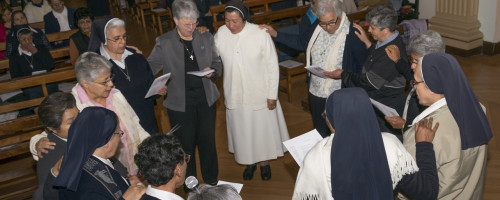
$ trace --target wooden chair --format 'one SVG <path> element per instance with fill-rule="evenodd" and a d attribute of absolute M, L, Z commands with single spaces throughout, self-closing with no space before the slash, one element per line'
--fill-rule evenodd
<path fill-rule="evenodd" d="M 303 62 L 301 65 L 293 67 L 287 67 L 280 64 L 279 68 L 280 72 L 283 76 L 279 79 L 281 80 L 285 80 L 286 82 L 286 87 L 281 87 L 280 85 L 279 89 L 280 91 L 286 93 L 288 96 L 288 102 L 292 101 L 292 94 L 293 87 L 292 89 L 293 78 L 296 76 L 306 73 L 305 65 Z"/>
<path fill-rule="evenodd" d="M 156 3 L 160 1 L 161 0 L 148 0 L 145 2 L 137 3 L 136 5 L 136 9 L 139 16 L 139 18 L 138 22 L 142 24 L 144 28 L 146 28 L 146 24 L 145 17 L 151 15 L 152 17 L 152 12 L 151 10 L 156 8 L 158 7 Z"/>
<path fill-rule="evenodd" d="M 151 26 L 155 31 L 156 32 L 160 34 L 163 34 L 163 24 L 166 24 L 167 28 L 172 29 L 174 26 L 172 13 L 170 9 L 171 8 L 154 8 L 157 7 L 157 0 L 148 0 L 149 7 L 151 12 L 152 12 L 152 22 Z M 165 20 L 160 19 L 163 17 Z"/>

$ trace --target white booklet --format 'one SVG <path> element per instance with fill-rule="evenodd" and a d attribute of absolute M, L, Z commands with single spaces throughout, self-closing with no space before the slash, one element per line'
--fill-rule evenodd
<path fill-rule="evenodd" d="M 303 65 L 303 63 L 292 60 L 287 60 L 280 62 L 279 65 L 290 69 L 293 68 Z"/>
<path fill-rule="evenodd" d="M 283 143 L 299 166 L 301 166 L 305 157 L 310 150 L 311 149 L 320 141 L 323 139 L 322 137 L 316 129 L 310 131 L 299 136 L 293 138 L 289 140 L 283 142 Z"/>
<path fill-rule="evenodd" d="M 243 185 L 244 184 L 236 183 L 228 182 L 220 180 L 219 180 L 217 184 L 217 185 L 221 185 L 226 184 L 231 186 L 235 188 L 239 194 L 241 192 Z"/>
<path fill-rule="evenodd" d="M 399 117 L 398 112 L 394 109 L 383 104 L 371 98 L 370 99 L 371 103 L 378 109 L 386 116 L 390 117 L 397 116 Z"/>
<path fill-rule="evenodd" d="M 328 78 L 327 76 L 323 75 L 323 71 L 324 73 L 325 71 L 321 66 L 317 65 L 309 65 L 311 66 L 306 66 L 305 69 L 306 69 L 312 73 L 313 74 L 320 77 L 324 78 Z"/>
<path fill-rule="evenodd" d="M 167 73 L 155 79 L 147 93 L 145 97 L 146 98 L 150 97 L 157 94 L 157 91 L 161 88 L 166 84 L 170 77 L 171 73 Z"/>
<path fill-rule="evenodd" d="M 189 74 L 197 76 L 202 77 L 214 72 L 215 71 L 214 69 L 210 69 L 210 70 L 192 71 L 186 73 Z"/>

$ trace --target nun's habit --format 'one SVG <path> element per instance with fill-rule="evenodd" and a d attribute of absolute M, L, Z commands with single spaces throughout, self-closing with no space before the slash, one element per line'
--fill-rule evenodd
<path fill-rule="evenodd" d="M 30 29 L 33 33 L 33 43 L 36 45 L 42 45 L 48 49 L 50 50 L 51 48 L 50 44 L 43 31 L 40 29 L 30 27 L 28 24 L 20 25 L 14 25 L 12 20 L 11 24 L 11 28 L 12 26 L 10 33 L 7 35 L 6 40 L 6 52 L 5 57 L 8 58 L 12 56 L 12 54 L 17 52 L 17 49 L 19 45 L 19 42 L 17 36 L 17 32 L 21 29 L 26 28 Z"/>
<path fill-rule="evenodd" d="M 119 199 L 128 188 L 128 184 L 113 167 L 109 159 L 96 157 L 93 154 L 95 150 L 109 143 L 113 137 L 119 137 L 119 135 L 114 136 L 118 123 L 118 119 L 115 113 L 105 108 L 97 107 L 89 107 L 82 110 L 71 126 L 68 133 L 67 149 L 62 162 L 59 175 L 54 182 L 54 187 L 61 188 L 59 191 L 59 199 Z"/>
<path fill-rule="evenodd" d="M 326 114 L 334 129 L 335 133 L 319 142 L 309 151 L 304 160 L 298 175 L 293 196 L 295 200 L 310 199 L 377 199 L 381 200 L 394 199 L 393 190 L 397 188 L 402 189 L 413 197 L 427 199 L 431 199 L 436 195 L 439 188 L 431 143 L 419 143 L 419 158 L 418 162 L 419 170 L 414 160 L 397 138 L 393 135 L 388 133 L 380 133 L 375 113 L 366 92 L 360 88 L 348 88 L 334 91 L 327 100 L 326 107 Z"/>
<path fill-rule="evenodd" d="M 158 95 L 153 96 L 148 98 L 144 98 L 154 80 L 153 73 L 146 59 L 142 54 L 137 54 L 134 49 L 126 48 L 123 54 L 121 54 L 123 60 L 116 60 L 107 53 L 103 46 L 114 41 L 109 41 L 105 34 L 105 30 L 109 23 L 109 21 L 116 18 L 110 17 L 106 17 L 94 21 L 92 27 L 88 50 L 94 52 L 98 53 L 110 61 L 113 65 L 111 73 L 115 75 L 113 82 L 116 88 L 119 89 L 135 112 L 139 118 L 141 126 L 151 135 L 158 133 L 154 109 L 154 102 Z"/>
<path fill-rule="evenodd" d="M 433 117 L 434 121 L 440 123 L 433 142 L 435 148 L 436 162 L 438 170 L 440 187 L 438 198 L 453 199 L 482 199 L 482 192 L 487 151 L 487 142 L 492 138 L 492 132 L 484 112 L 460 66 L 456 59 L 451 55 L 443 53 L 435 53 L 424 56 L 421 62 L 421 67 L 416 69 L 421 71 L 423 82 L 432 92 L 445 95 L 444 97 L 431 105 L 419 115 L 415 119 L 412 124 L 414 124 L 422 119 Z M 415 157 L 415 137 L 414 132 L 415 127 L 412 127 L 403 134 L 404 138 L 404 145 L 411 154 Z"/>
<path fill-rule="evenodd" d="M 257 24 L 252 24 L 248 8 L 239 0 L 231 0 L 226 5 L 226 10 L 232 8 L 238 11 L 245 21 L 243 29 L 238 33 L 234 34 L 224 25 L 220 27 L 214 38 L 217 49 L 224 64 L 223 82 L 225 101 L 229 151 L 234 153 L 236 162 L 240 164 L 249 165 L 283 156 L 286 150 L 282 142 L 288 140 L 289 136 L 286 124 L 278 98 L 279 72 L 279 66 L 274 44 L 269 34 L 258 28 Z M 277 100 L 276 109 L 268 110 L 267 99 Z"/>

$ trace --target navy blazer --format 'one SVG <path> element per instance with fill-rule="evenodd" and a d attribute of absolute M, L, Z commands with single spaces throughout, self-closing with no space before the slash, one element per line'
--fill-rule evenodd
<path fill-rule="evenodd" d="M 60 28 L 58 20 L 56 18 L 53 13 L 55 11 L 52 11 L 44 15 L 45 31 L 46 34 L 60 32 Z M 75 10 L 71 8 L 67 7 L 68 14 L 67 16 L 70 29 L 74 29 L 78 28 L 74 23 L 74 16 Z"/>

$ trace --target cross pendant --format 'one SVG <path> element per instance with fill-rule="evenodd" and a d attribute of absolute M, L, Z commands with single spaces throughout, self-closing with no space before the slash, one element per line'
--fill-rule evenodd
<path fill-rule="evenodd" d="M 190 59 L 193 60 L 193 55 L 190 55 Z"/>

